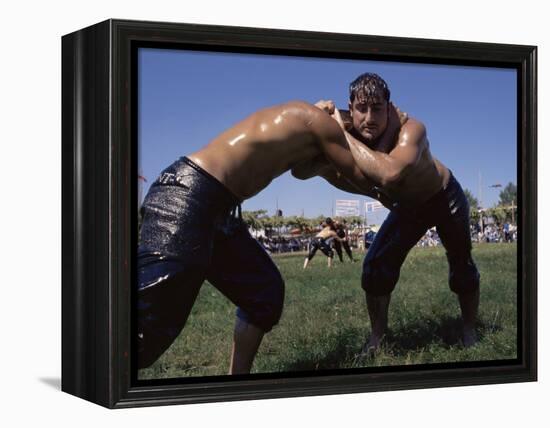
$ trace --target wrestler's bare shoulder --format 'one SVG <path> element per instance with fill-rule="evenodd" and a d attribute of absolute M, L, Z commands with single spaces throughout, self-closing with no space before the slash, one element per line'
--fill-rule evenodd
<path fill-rule="evenodd" d="M 281 116 L 279 120 L 299 118 L 300 117 L 304 117 L 321 111 L 317 107 L 305 101 L 299 100 L 292 100 L 284 103 L 275 105 L 259 110 L 250 116 L 250 118 L 258 117 L 259 118 L 268 118 Z"/>
<path fill-rule="evenodd" d="M 314 125 L 310 126 L 308 122 L 315 114 L 326 114 L 313 105 L 300 101 L 293 101 L 260 110 L 219 135 L 206 146 L 196 152 L 189 155 L 190 158 L 240 197 L 245 199 L 255 194 L 268 185 L 271 180 L 288 170 L 296 163 L 318 155 L 320 150 L 316 142 L 318 138 L 315 134 Z"/>
<path fill-rule="evenodd" d="M 329 228 L 326 227 L 323 229 L 316 235 L 317 237 L 325 239 L 331 237 L 336 236 L 336 232 Z"/>
<path fill-rule="evenodd" d="M 427 133 L 425 125 L 420 121 L 410 116 L 407 121 L 403 124 L 399 133 L 399 138 L 398 145 L 407 144 L 427 144 L 427 138 L 426 140 Z"/>
<path fill-rule="evenodd" d="M 314 106 L 306 102 L 297 100 L 265 108 L 256 112 L 249 116 L 229 130 L 220 135 L 218 139 L 223 141 L 229 134 L 248 135 L 248 140 L 259 143 L 276 139 L 286 139 L 297 133 L 301 133 L 310 131 L 309 127 L 314 121 L 317 115 L 322 112 Z"/>

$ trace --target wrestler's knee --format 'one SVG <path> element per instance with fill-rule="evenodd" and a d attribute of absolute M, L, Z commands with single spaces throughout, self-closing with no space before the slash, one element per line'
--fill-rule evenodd
<path fill-rule="evenodd" d="M 281 317 L 284 304 L 285 285 L 282 277 L 278 271 L 277 273 L 272 275 L 271 285 L 269 293 L 269 299 L 267 303 L 265 312 L 263 316 L 263 328 L 265 332 L 270 331 L 279 321 Z"/>
<path fill-rule="evenodd" d="M 378 258 L 369 258 L 368 254 L 363 264 L 362 278 L 361 283 L 363 290 L 367 293 L 375 296 L 388 295 L 394 290 L 399 278 L 399 268 L 391 265 Z"/>
<path fill-rule="evenodd" d="M 474 262 L 470 256 L 462 258 L 458 257 L 449 257 L 448 254 L 449 266 L 449 286 L 452 291 L 458 294 L 468 294 L 478 290 L 480 285 L 480 274 Z"/>
<path fill-rule="evenodd" d="M 269 286 L 263 289 L 262 293 L 254 299 L 253 304 L 247 305 L 247 308 L 239 307 L 237 311 L 237 317 L 260 328 L 265 332 L 269 332 L 279 321 L 281 317 L 284 303 L 285 285 L 281 276 L 278 272 L 272 274 L 269 282 Z"/>

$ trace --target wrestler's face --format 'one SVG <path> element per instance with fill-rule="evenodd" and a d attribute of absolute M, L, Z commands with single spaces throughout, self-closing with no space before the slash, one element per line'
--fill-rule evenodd
<path fill-rule="evenodd" d="M 388 117 L 388 102 L 384 99 L 380 97 L 366 98 L 355 98 L 353 102 L 349 104 L 350 112 L 352 119 L 353 126 L 357 132 L 368 145 L 373 144 L 381 136 L 387 127 Z"/>

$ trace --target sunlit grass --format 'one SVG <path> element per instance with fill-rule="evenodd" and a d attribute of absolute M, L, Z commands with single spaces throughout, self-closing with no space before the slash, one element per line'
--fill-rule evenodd
<path fill-rule="evenodd" d="M 434 363 L 510 359 L 516 358 L 517 318 L 516 304 L 517 288 L 516 244 L 481 244 L 474 247 L 473 255 L 481 274 L 481 297 L 478 330 L 480 341 L 476 346 L 466 349 L 461 346 L 461 321 L 458 301 L 447 285 L 447 263 L 443 248 L 415 248 L 409 255 L 402 269 L 399 283 L 392 296 L 388 333 L 382 348 L 371 358 L 357 357 L 370 331 L 364 293 L 360 286 L 361 261 L 342 264 L 336 259 L 332 270 L 327 269 L 325 256 L 319 254 L 311 262 L 307 271 L 302 269 L 304 255 L 292 254 L 273 256 L 286 282 L 285 308 L 279 325 L 266 335 L 258 353 L 253 369 L 253 373 Z M 226 374 L 229 366 L 235 307 L 210 284 L 205 283 L 194 306 L 186 327 L 168 351 L 152 366 L 139 372 L 139 379 L 170 378 Z"/>

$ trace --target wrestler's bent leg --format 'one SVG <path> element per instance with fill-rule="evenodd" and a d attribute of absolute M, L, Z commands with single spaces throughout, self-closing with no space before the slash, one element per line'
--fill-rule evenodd
<path fill-rule="evenodd" d="M 342 244 L 340 241 L 336 240 L 334 240 L 334 249 L 336 252 L 338 256 L 341 263 L 343 263 L 343 259 Z"/>
<path fill-rule="evenodd" d="M 449 192 L 452 198 L 447 219 L 436 226 L 438 233 L 445 248 L 449 266 L 449 285 L 452 291 L 457 294 L 464 324 L 463 340 L 464 346 L 471 346 L 477 342 L 477 336 L 475 332 L 475 326 L 479 306 L 480 276 L 471 254 L 472 248 L 469 225 L 469 207 L 466 199 L 459 187 L 455 192 Z"/>
<path fill-rule="evenodd" d="M 319 247 L 322 252 L 326 257 L 327 255 L 327 262 L 328 268 L 331 268 L 334 255 L 334 252 L 330 245 L 324 240 L 320 240 L 319 243 Z"/>
<path fill-rule="evenodd" d="M 179 262 L 162 260 L 154 256 L 138 256 L 138 280 L 139 284 L 137 308 L 138 312 L 138 368 L 145 368 L 154 363 L 170 346 L 184 327 L 201 285 L 205 277 L 205 270 L 196 270 L 184 269 Z"/>
<path fill-rule="evenodd" d="M 230 233 L 219 232 L 216 236 L 213 250 L 211 267 L 206 278 L 238 307 L 235 327 L 230 374 L 249 373 L 255 356 L 265 332 L 269 332 L 275 324 L 279 321 L 282 311 L 284 299 L 284 282 L 277 268 L 269 256 L 258 242 L 251 237 L 245 225 L 242 224 Z"/>
<path fill-rule="evenodd" d="M 315 240 L 311 241 L 308 256 L 305 258 L 303 268 L 306 269 L 309 263 L 316 253 L 319 248 L 319 243 L 317 239 L 313 239 Z"/>
<path fill-rule="evenodd" d="M 409 251 L 418 241 L 425 232 L 426 226 L 412 219 L 404 213 L 395 210 L 390 213 L 377 234 L 373 243 L 369 248 L 363 263 L 362 286 L 366 293 L 367 307 L 371 324 L 371 335 L 363 349 L 363 353 L 369 353 L 378 348 L 387 328 L 388 320 L 388 312 L 391 294 L 398 281 L 401 267 Z"/>

